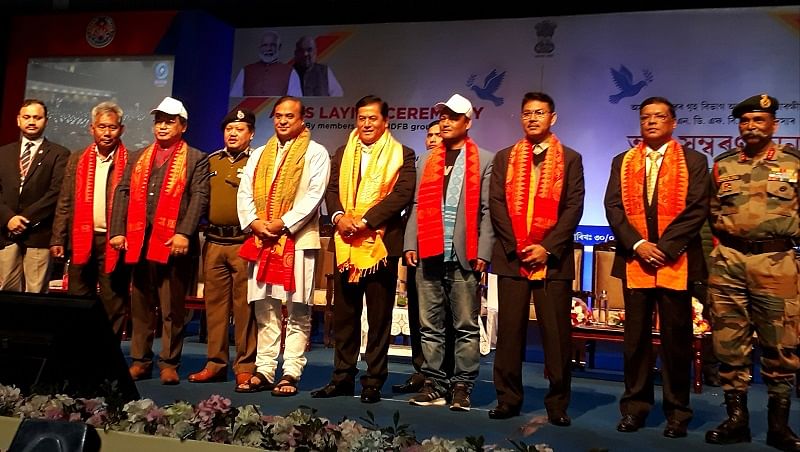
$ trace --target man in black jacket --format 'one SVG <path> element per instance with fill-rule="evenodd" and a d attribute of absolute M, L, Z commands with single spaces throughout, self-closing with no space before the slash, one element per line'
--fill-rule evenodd
<path fill-rule="evenodd" d="M 47 292 L 50 269 L 49 246 L 54 215 L 64 172 L 70 152 L 65 147 L 47 140 L 44 136 L 47 119 L 47 108 L 43 101 L 35 99 L 26 99 L 21 106 L 16 120 L 21 134 L 20 139 L 0 148 L 0 290 L 22 291 L 40 293 Z"/>

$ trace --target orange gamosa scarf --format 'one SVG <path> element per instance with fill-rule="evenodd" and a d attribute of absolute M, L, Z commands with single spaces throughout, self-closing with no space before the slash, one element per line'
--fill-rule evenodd
<path fill-rule="evenodd" d="M 173 147 L 170 158 L 167 162 L 168 167 L 161 188 L 145 259 L 164 264 L 169 260 L 170 249 L 164 244 L 174 236 L 182 197 L 186 186 L 187 178 L 187 163 L 188 145 L 182 140 Z M 147 222 L 146 213 L 148 185 L 156 153 L 155 149 L 156 143 L 147 147 L 135 164 L 131 176 L 126 237 L 128 241 L 128 249 L 124 261 L 129 264 L 135 264 L 141 256 Z"/>
<path fill-rule="evenodd" d="M 446 150 L 444 144 L 440 144 L 436 149 L 432 150 L 425 165 L 420 183 L 418 198 L 418 231 L 426 231 L 418 235 L 419 257 L 424 258 L 440 255 L 444 253 L 444 229 L 442 203 L 444 188 L 444 175 Z M 466 248 L 468 261 L 472 262 L 477 259 L 478 245 L 478 216 L 481 186 L 479 153 L 477 145 L 471 138 L 466 138 L 464 191 L 466 196 L 465 203 Z"/>
<path fill-rule="evenodd" d="M 688 191 L 688 172 L 683 148 L 675 140 L 671 140 L 664 155 L 657 181 L 657 220 L 659 236 L 686 207 L 686 198 Z M 629 150 L 623 158 L 621 169 L 621 193 L 624 210 L 629 221 L 642 237 L 648 238 L 645 201 L 646 157 L 646 146 L 641 141 L 637 146 Z M 657 269 L 643 263 L 637 258 L 629 258 L 626 265 L 627 284 L 629 288 L 637 289 L 654 288 L 664 288 L 676 290 L 687 290 L 688 270 L 688 261 L 686 253 L 682 253 L 675 262 Z"/>
<path fill-rule="evenodd" d="M 564 153 L 562 145 L 555 135 L 551 134 L 548 148 L 541 166 L 539 176 L 537 181 L 533 159 L 533 144 L 525 138 L 516 143 L 510 152 L 506 177 L 506 185 L 505 189 L 508 212 L 517 244 L 517 252 L 520 253 L 526 247 L 533 244 L 540 244 L 546 236 L 555 226 L 558 220 L 558 212 L 564 181 Z M 546 264 L 531 266 L 520 263 L 520 272 L 523 277 L 533 280 L 545 279 L 546 274 Z"/>
<path fill-rule="evenodd" d="M 94 143 L 87 147 L 77 162 L 74 189 L 74 207 L 72 227 L 72 263 L 82 265 L 87 263 L 90 257 L 93 245 L 94 233 L 94 219 L 93 215 L 95 179 L 97 155 L 96 145 Z M 110 194 L 107 200 L 106 218 L 110 219 L 116 187 L 121 179 L 127 164 L 128 154 L 124 144 L 120 141 L 114 154 L 113 161 L 114 168 L 108 180 L 110 184 L 109 190 Z M 110 246 L 107 231 L 104 270 L 108 274 L 114 270 L 120 252 Z M 106 191 L 106 186 L 100 188 Z"/>

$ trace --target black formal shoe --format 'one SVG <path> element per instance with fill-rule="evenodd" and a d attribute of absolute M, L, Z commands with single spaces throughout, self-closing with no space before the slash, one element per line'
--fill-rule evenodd
<path fill-rule="evenodd" d="M 518 408 L 513 408 L 506 405 L 501 404 L 492 409 L 488 412 L 489 418 L 494 419 L 508 419 L 512 417 L 519 416 L 520 412 Z"/>
<path fill-rule="evenodd" d="M 378 403 L 381 399 L 381 394 L 379 389 L 375 387 L 371 386 L 363 387 L 361 394 L 361 403 Z"/>
<path fill-rule="evenodd" d="M 642 428 L 644 424 L 643 420 L 640 419 L 635 416 L 630 414 L 627 414 L 622 417 L 617 426 L 617 431 L 622 432 L 635 432 Z"/>
<path fill-rule="evenodd" d="M 344 396 L 354 396 L 354 385 L 345 383 L 336 384 L 334 383 L 330 383 L 322 388 L 311 392 L 310 394 L 312 398 L 328 398 Z"/>
<path fill-rule="evenodd" d="M 549 423 L 553 425 L 562 427 L 566 427 L 571 425 L 571 418 L 564 413 L 556 415 L 548 415 L 548 419 Z"/>
<path fill-rule="evenodd" d="M 413 373 L 403 384 L 394 384 L 391 388 L 393 393 L 416 393 L 420 391 L 423 385 L 425 380 L 424 376 L 418 373 Z"/>
<path fill-rule="evenodd" d="M 669 420 L 664 430 L 663 435 L 668 438 L 681 438 L 687 436 L 687 426 L 683 423 L 676 420 Z"/>

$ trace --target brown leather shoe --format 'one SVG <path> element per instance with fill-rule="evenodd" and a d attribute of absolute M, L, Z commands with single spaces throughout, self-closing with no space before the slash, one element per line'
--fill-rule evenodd
<path fill-rule="evenodd" d="M 215 373 L 207 367 L 196 373 L 190 374 L 187 381 L 196 383 L 215 382 L 225 381 L 227 377 L 227 371 L 223 368 L 222 370 Z"/>
<path fill-rule="evenodd" d="M 251 372 L 241 372 L 236 374 L 236 386 L 241 385 L 249 381 L 250 379 L 253 375 Z"/>
<path fill-rule="evenodd" d="M 175 385 L 179 384 L 180 379 L 175 368 L 163 368 L 160 372 L 160 380 L 163 385 Z"/>
<path fill-rule="evenodd" d="M 149 366 L 142 366 L 134 364 L 135 365 L 130 366 L 129 371 L 131 378 L 135 381 L 151 378 L 152 376 L 152 368 Z"/>

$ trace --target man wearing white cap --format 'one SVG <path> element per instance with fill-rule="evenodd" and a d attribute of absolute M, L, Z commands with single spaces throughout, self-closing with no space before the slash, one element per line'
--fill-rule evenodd
<path fill-rule="evenodd" d="M 445 398 L 451 398 L 450 410 L 465 411 L 470 409 L 470 394 L 479 370 L 480 344 L 478 317 L 480 306 L 477 296 L 477 286 L 480 274 L 488 269 L 494 237 L 489 213 L 488 194 L 491 172 L 492 154 L 480 149 L 468 135 L 473 111 L 471 102 L 457 93 L 448 100 L 437 104 L 442 143 L 419 158 L 417 189 L 405 233 L 405 258 L 408 266 L 417 266 L 416 279 L 419 302 L 421 342 L 425 362 L 421 369 L 426 378 L 421 392 L 410 399 L 411 404 L 425 406 L 446 404 Z M 451 310 L 455 339 L 455 368 L 451 378 L 443 365 L 447 327 L 444 323 L 448 304 Z M 426 234 L 418 234 L 424 228 Z"/>
<path fill-rule="evenodd" d="M 161 353 L 159 359 L 161 384 L 179 384 L 178 371 L 182 346 L 182 333 L 185 315 L 184 301 L 189 289 L 187 275 L 195 274 L 199 254 L 198 221 L 207 208 L 209 193 L 208 172 L 208 155 L 189 146 L 182 138 L 187 128 L 188 114 L 181 101 L 167 96 L 151 113 L 154 117 L 155 143 L 131 154 L 123 178 L 117 188 L 109 233 L 111 246 L 118 250 L 125 250 L 124 262 L 133 266 L 131 304 L 133 334 L 130 351 L 132 362 L 130 373 L 133 379 L 137 380 L 149 377 L 152 371 L 153 350 L 153 330 L 156 323 L 154 304 L 158 304 L 163 325 Z"/>

